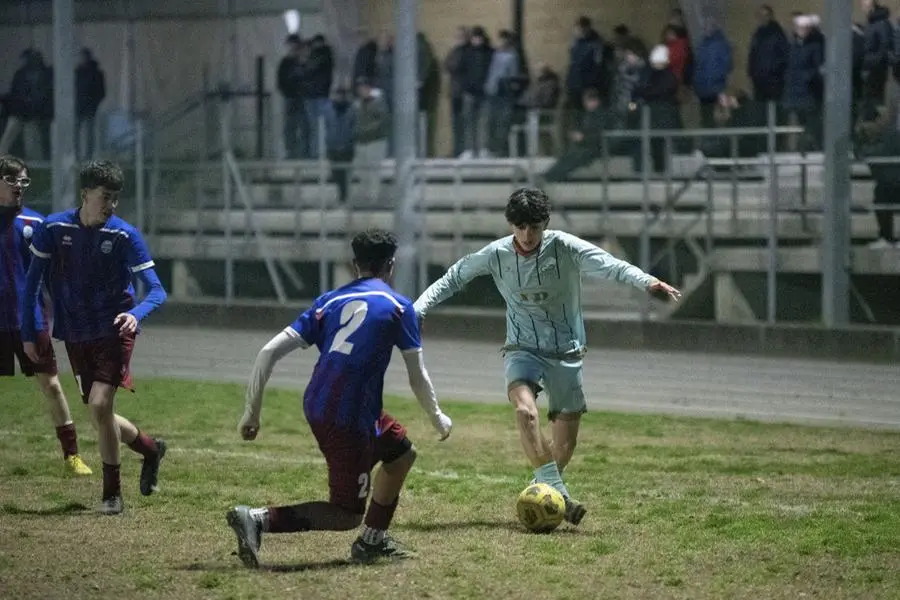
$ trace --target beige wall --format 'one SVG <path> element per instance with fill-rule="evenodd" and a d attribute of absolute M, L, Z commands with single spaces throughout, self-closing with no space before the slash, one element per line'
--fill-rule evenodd
<path fill-rule="evenodd" d="M 563 76 L 566 70 L 568 49 L 572 39 L 572 26 L 579 15 L 589 16 L 603 35 L 608 38 L 614 26 L 624 22 L 649 45 L 657 41 L 669 10 L 678 4 L 677 0 L 621 0 L 601 4 L 595 0 L 526 0 L 525 5 L 525 48 L 532 66 L 539 60 L 546 60 Z M 512 25 L 511 0 L 420 0 L 418 16 L 421 30 L 427 35 L 439 57 L 443 58 L 452 45 L 454 30 L 461 24 L 482 25 L 495 35 L 498 30 Z M 755 25 L 755 12 L 760 2 L 756 0 L 727 0 L 726 32 L 734 47 L 735 67 L 732 84 L 736 86 L 746 86 L 745 66 L 748 47 Z M 372 35 L 385 29 L 392 29 L 392 0 L 371 0 L 364 4 L 363 21 Z M 824 17 L 824 0 L 795 0 L 788 5 L 768 0 L 776 9 L 776 16 L 786 27 L 792 10 L 814 12 Z M 438 152 L 445 155 L 450 149 L 449 112 L 446 100 L 441 105 L 439 119 Z M 898 7 L 888 4 L 896 14 Z M 449 89 L 445 82 L 443 90 Z"/>

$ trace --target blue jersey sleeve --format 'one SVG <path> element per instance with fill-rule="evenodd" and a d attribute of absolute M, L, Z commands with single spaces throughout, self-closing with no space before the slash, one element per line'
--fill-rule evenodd
<path fill-rule="evenodd" d="M 127 256 L 128 266 L 133 273 L 138 273 L 147 269 L 153 268 L 155 264 L 151 257 L 147 246 L 140 233 L 135 228 L 129 232 L 129 242 Z"/>
<path fill-rule="evenodd" d="M 400 318 L 400 326 L 396 345 L 402 351 L 409 351 L 421 349 L 421 337 L 418 317 L 412 304 L 407 304 Z"/>
<path fill-rule="evenodd" d="M 44 260 L 51 259 L 52 253 L 52 239 L 46 222 L 33 225 L 31 240 L 29 248 L 33 255 Z"/>
<path fill-rule="evenodd" d="M 296 332 L 309 346 L 315 345 L 320 337 L 321 329 L 321 321 L 317 315 L 317 303 L 301 314 L 289 327 L 289 328 Z"/>

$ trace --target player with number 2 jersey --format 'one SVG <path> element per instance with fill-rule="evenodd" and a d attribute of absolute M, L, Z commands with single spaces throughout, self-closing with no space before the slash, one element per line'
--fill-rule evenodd
<path fill-rule="evenodd" d="M 383 381 L 395 346 L 403 353 L 413 391 L 443 440 L 450 434 L 452 422 L 440 409 L 424 363 L 417 316 L 410 300 L 395 292 L 387 283 L 392 275 L 397 242 L 393 234 L 380 230 L 371 230 L 355 235 L 352 245 L 357 280 L 322 296 L 292 324 L 265 345 L 257 356 L 246 394 L 246 407 L 239 429 L 244 440 L 254 440 L 260 429 L 260 414 L 264 389 L 276 362 L 295 349 L 316 346 L 320 355 L 304 394 L 303 411 L 327 463 L 329 477 L 329 502 L 310 502 L 289 506 L 262 508 L 236 507 L 227 514 L 227 521 L 237 535 L 239 556 L 247 567 L 259 567 L 258 553 L 263 532 L 282 533 L 316 530 L 344 531 L 356 528 L 365 519 L 361 533 L 351 548 L 351 560 L 368 563 L 380 558 L 408 558 L 413 554 L 396 543 L 386 532 L 395 511 L 403 483 L 417 455 L 404 427 L 383 410 Z M 370 486 L 370 470 L 380 462 L 383 468 Z M 371 487 L 372 501 L 365 510 Z"/>

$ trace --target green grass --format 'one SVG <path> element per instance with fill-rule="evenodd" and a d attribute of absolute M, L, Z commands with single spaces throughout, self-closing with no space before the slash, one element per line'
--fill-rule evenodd
<path fill-rule="evenodd" d="M 900 594 L 900 436 L 896 433 L 600 413 L 586 414 L 580 444 L 566 478 L 570 488 L 590 509 L 581 528 L 563 527 L 547 537 L 526 534 L 515 521 L 514 498 L 530 479 L 508 407 L 444 402 L 456 425 L 451 439 L 440 444 L 415 402 L 388 398 L 388 409 L 407 424 L 420 453 L 395 521 L 395 536 L 420 552 L 419 558 L 402 564 L 361 567 L 346 565 L 352 533 L 316 533 L 264 537 L 262 557 L 267 569 L 251 573 L 240 566 L 224 513 L 234 503 L 277 504 L 324 497 L 325 468 L 301 415 L 297 391 L 273 391 L 267 396 L 260 439 L 252 443 L 240 441 L 235 428 L 243 406 L 242 387 L 161 380 L 139 380 L 139 394 L 120 394 L 119 410 L 149 432 L 166 436 L 171 449 L 161 471 L 162 492 L 147 499 L 137 493 L 138 458 L 124 449 L 125 515 L 101 518 L 92 512 L 99 495 L 99 459 L 86 412 L 78 401 L 72 404 L 84 454 L 96 476 L 77 480 L 63 476 L 56 441 L 32 381 L 0 380 L 0 598 L 370 598 L 897 598 Z"/>

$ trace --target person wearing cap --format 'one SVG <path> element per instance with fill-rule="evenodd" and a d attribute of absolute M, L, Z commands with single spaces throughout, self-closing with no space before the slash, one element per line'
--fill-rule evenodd
<path fill-rule="evenodd" d="M 807 15 L 797 15 L 794 20 L 794 39 L 790 47 L 785 82 L 785 90 L 783 100 L 784 107 L 789 116 L 794 118 L 798 124 L 806 129 L 802 144 L 802 149 L 811 150 L 821 147 L 821 111 L 824 92 L 822 70 L 824 62 L 824 47 L 811 33 L 814 21 Z"/>
<path fill-rule="evenodd" d="M 679 83 L 677 77 L 669 67 L 669 51 L 666 45 L 658 45 L 653 48 L 649 59 L 650 65 L 641 83 L 634 92 L 634 101 L 639 106 L 643 104 L 648 106 L 650 111 L 650 126 L 652 130 L 673 129 L 680 129 L 682 125 L 678 97 Z M 651 154 L 654 170 L 659 173 L 666 169 L 666 141 L 662 138 L 653 138 L 651 142 Z M 642 169 L 640 145 L 634 153 L 636 170 Z"/>

